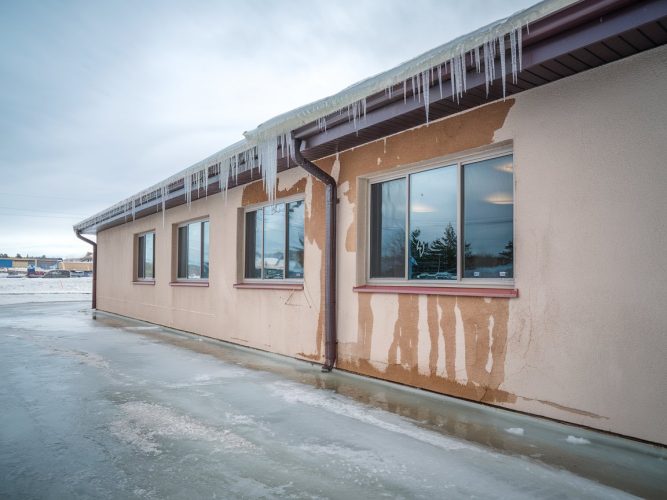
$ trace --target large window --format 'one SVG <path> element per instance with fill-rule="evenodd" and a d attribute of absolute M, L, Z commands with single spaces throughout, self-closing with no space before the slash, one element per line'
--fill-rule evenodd
<path fill-rule="evenodd" d="M 512 154 L 473 161 L 455 162 L 370 184 L 369 279 L 430 281 L 446 283 L 486 280 L 509 280 L 513 278 L 513 171 Z"/>
<path fill-rule="evenodd" d="M 209 221 L 198 221 L 191 223 L 185 224 L 178 227 L 178 264 L 177 279 L 208 279 L 209 275 Z"/>
<path fill-rule="evenodd" d="M 299 280 L 303 278 L 304 252 L 304 200 L 272 205 L 246 212 L 245 217 L 245 270 L 244 275 L 246 279 L 261 279 L 270 280 L 295 279 Z"/>
<path fill-rule="evenodd" d="M 154 266 L 155 258 L 155 232 L 149 232 L 138 236 L 137 239 L 137 279 L 142 280 L 153 280 L 155 277 L 155 270 Z"/>

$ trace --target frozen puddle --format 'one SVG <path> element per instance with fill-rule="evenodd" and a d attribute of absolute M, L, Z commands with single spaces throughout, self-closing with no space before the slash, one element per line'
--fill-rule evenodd
<path fill-rule="evenodd" d="M 305 405 L 318 408 L 342 416 L 353 419 L 373 427 L 408 437 L 449 451 L 462 449 L 477 450 L 479 449 L 460 440 L 451 439 L 433 432 L 421 429 L 408 421 L 395 416 L 384 411 L 370 408 L 354 402 L 344 397 L 329 392 L 312 390 L 302 385 L 283 382 L 279 382 L 272 385 L 273 393 L 284 399 L 288 403 Z"/>

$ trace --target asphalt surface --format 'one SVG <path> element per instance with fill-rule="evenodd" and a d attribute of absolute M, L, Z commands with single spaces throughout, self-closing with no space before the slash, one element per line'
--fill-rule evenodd
<path fill-rule="evenodd" d="M 472 498 L 622 498 L 631 495 L 667 498 L 667 455 L 665 449 L 343 373 L 322 374 L 315 365 L 242 348 L 122 318 L 91 312 L 83 302 L 0 305 L 0 498 Z"/>

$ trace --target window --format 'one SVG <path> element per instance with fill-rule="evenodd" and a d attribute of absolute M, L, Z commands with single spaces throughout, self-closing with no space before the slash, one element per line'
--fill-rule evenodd
<path fill-rule="evenodd" d="M 178 262 L 177 279 L 208 279 L 209 275 L 209 221 L 199 221 L 181 225 L 178 229 Z"/>
<path fill-rule="evenodd" d="M 494 281 L 511 280 L 513 276 L 513 171 L 512 154 L 473 161 L 458 161 L 370 184 L 369 279 L 374 280 L 410 280 L 443 283 L 475 282 L 481 279 Z"/>
<path fill-rule="evenodd" d="M 137 237 L 137 279 L 142 280 L 153 280 L 155 277 L 154 261 L 155 261 L 155 232 L 148 232 Z"/>
<path fill-rule="evenodd" d="M 246 212 L 245 217 L 245 258 L 244 275 L 246 279 L 259 279 L 272 280 L 295 279 L 299 280 L 303 278 L 304 252 L 304 200 L 277 204 Z"/>

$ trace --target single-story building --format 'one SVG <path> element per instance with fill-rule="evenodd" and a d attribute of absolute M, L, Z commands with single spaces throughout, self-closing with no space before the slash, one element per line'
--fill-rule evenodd
<path fill-rule="evenodd" d="M 325 371 L 334 368 L 667 445 L 667 268 L 664 254 L 667 238 L 667 0 L 548 0 L 452 41 L 334 95 L 276 117 L 245 133 L 245 139 L 75 225 L 76 234 L 96 234 L 94 308 L 250 347 L 322 364 Z"/>

